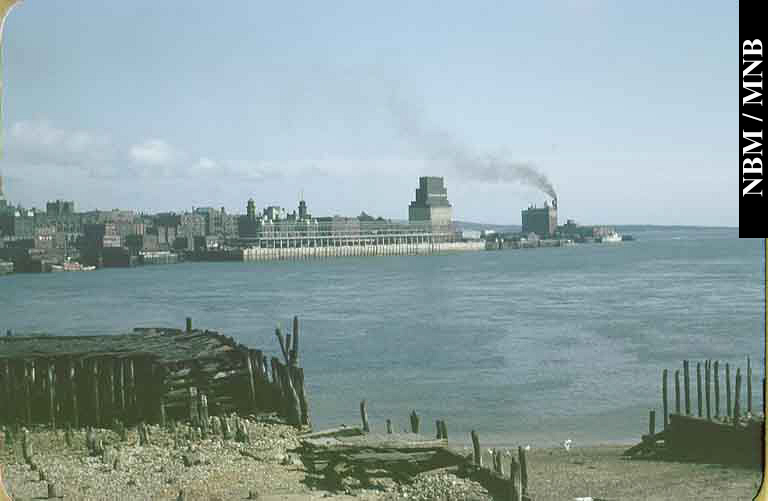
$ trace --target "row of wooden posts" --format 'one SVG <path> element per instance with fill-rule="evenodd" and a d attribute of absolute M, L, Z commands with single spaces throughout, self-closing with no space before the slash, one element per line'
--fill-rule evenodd
<path fill-rule="evenodd" d="M 696 362 L 696 376 L 697 416 L 709 420 L 720 420 L 738 423 L 741 417 L 742 405 L 742 374 L 740 368 L 736 368 L 734 385 L 731 384 L 731 367 L 729 363 L 725 363 L 724 374 L 725 405 L 721 408 L 721 365 L 719 361 L 705 360 L 703 366 L 703 385 L 702 381 L 702 362 Z M 683 394 L 681 399 L 681 375 L 679 369 L 675 370 L 674 375 L 675 408 L 674 413 L 679 415 L 684 411 L 686 416 L 692 416 L 691 397 L 691 383 L 690 364 L 689 360 L 683 360 L 683 381 L 682 386 Z M 662 372 L 662 387 L 663 429 L 667 428 L 669 424 L 669 392 L 668 387 L 669 371 L 665 368 Z M 746 385 L 746 411 L 748 415 L 752 415 L 752 373 L 751 360 L 747 356 Z M 651 410 L 649 418 L 649 432 L 652 436 L 655 432 L 655 410 Z M 712 390 L 714 390 L 714 414 L 712 410 Z"/>
<path fill-rule="evenodd" d="M 528 479 L 526 451 L 523 447 L 518 447 L 518 457 L 510 456 L 509 478 L 504 480 L 509 485 L 508 496 L 509 501 L 522 501 L 530 498 L 528 491 Z M 498 481 L 503 478 L 503 456 L 500 450 L 495 449 L 491 450 L 491 463 L 490 468 L 485 468 L 478 433 L 472 429 L 470 436 L 473 446 L 472 465 L 478 472 L 486 475 L 490 474 L 496 477 L 492 480 Z M 360 404 L 360 410 L 363 432 L 370 432 L 370 425 L 367 412 L 367 401 L 363 400 Z M 421 418 L 414 409 L 409 416 L 411 432 L 419 435 Z M 447 428 L 445 420 L 436 420 L 436 438 L 448 440 Z M 393 434 L 391 419 L 386 419 L 386 434 Z"/>

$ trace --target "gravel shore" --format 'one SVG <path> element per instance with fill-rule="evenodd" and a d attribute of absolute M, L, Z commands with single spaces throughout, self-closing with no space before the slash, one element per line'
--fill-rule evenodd
<path fill-rule="evenodd" d="M 10 445 L 0 435 L 0 457 L 7 489 L 15 500 L 48 499 L 48 484 L 53 483 L 64 500 L 103 501 L 177 500 L 183 490 L 185 501 L 222 501 L 248 499 L 294 501 L 327 499 L 337 501 L 393 501 L 397 500 L 492 501 L 480 484 L 456 477 L 448 471 L 436 471 L 417 476 L 412 484 L 385 483 L 379 490 L 350 489 L 340 494 L 313 489 L 310 476 L 294 451 L 299 445 L 297 430 L 286 425 L 245 420 L 249 441 L 244 443 L 213 436 L 203 439 L 188 427 L 181 425 L 174 432 L 155 426 L 149 426 L 150 444 L 141 446 L 135 429 L 128 430 L 124 441 L 113 430 L 95 430 L 96 439 L 102 441 L 104 453 L 89 455 L 85 431 L 73 431 L 71 447 L 66 445 L 64 431 L 32 430 L 29 435 L 36 470 L 23 461 L 19 437 Z M 599 446 L 576 448 L 532 449 L 528 454 L 529 491 L 536 501 L 567 500 L 590 496 L 611 501 L 634 499 L 643 500 L 750 500 L 758 490 L 762 476 L 759 470 L 712 465 L 623 459 L 620 454 L 626 447 Z"/>
<path fill-rule="evenodd" d="M 412 485 L 404 486 L 393 483 L 378 490 L 350 490 L 344 493 L 333 493 L 310 488 L 307 484 L 307 473 L 297 454 L 291 451 L 299 446 L 297 430 L 289 426 L 244 420 L 248 433 L 248 444 L 213 436 L 203 439 L 191 428 L 181 425 L 173 433 L 158 426 L 148 426 L 150 443 L 141 447 L 136 429 L 127 430 L 124 442 L 113 430 L 94 429 L 95 438 L 103 443 L 103 454 L 91 455 L 86 445 L 86 431 L 72 431 L 72 446 L 67 446 L 64 431 L 32 430 L 29 438 L 35 469 L 24 462 L 19 436 L 12 444 L 0 443 L 0 458 L 8 491 L 15 501 L 48 498 L 48 483 L 55 484 L 58 494 L 69 500 L 104 501 L 176 500 L 183 490 L 185 501 L 227 501 L 253 498 L 263 501 L 295 501 L 315 499 L 377 501 L 401 499 L 490 500 L 479 485 L 445 473 L 421 475 Z"/>

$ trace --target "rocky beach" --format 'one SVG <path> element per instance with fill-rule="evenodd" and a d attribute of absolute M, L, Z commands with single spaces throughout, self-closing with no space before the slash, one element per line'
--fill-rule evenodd
<path fill-rule="evenodd" d="M 319 478 L 303 465 L 300 432 L 292 426 L 251 418 L 235 419 L 233 429 L 242 429 L 242 433 L 226 435 L 215 427 L 204 437 L 198 429 L 182 424 L 166 427 L 148 426 L 144 444 L 137 429 L 77 431 L 34 429 L 27 434 L 27 461 L 22 443 L 23 431 L 3 433 L 0 457 L 6 487 L 13 500 L 49 499 L 49 492 L 64 499 L 89 501 L 104 500 L 234 500 L 247 499 L 296 501 L 322 499 L 376 501 L 412 500 L 489 501 L 493 499 L 480 484 L 459 476 L 454 469 L 448 468 L 423 473 L 406 482 L 388 480 L 365 486 L 350 484 L 335 490 L 324 490 Z M 761 484 L 761 472 L 755 469 L 648 460 L 628 460 L 620 457 L 625 447 L 611 446 L 575 447 L 565 448 L 531 449 L 528 453 L 529 496 L 536 500 L 572 500 L 578 498 L 609 500 L 643 499 L 648 500 L 752 499 Z M 467 450 L 459 444 L 456 451 L 463 454 Z"/>

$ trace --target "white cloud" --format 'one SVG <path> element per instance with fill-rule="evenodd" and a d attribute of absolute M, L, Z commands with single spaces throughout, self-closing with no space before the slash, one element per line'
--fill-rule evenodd
<path fill-rule="evenodd" d="M 197 165 L 195 166 L 197 167 L 204 170 L 214 169 L 219 166 L 216 162 L 207 157 L 201 157 L 198 161 Z"/>
<path fill-rule="evenodd" d="M 161 139 L 148 139 L 141 143 L 135 145 L 130 148 L 129 153 L 133 161 L 140 165 L 152 167 L 168 167 L 181 160 L 183 154 Z"/>
<path fill-rule="evenodd" d="M 22 121 L 16 123 L 10 128 L 7 151 L 9 160 L 28 166 L 77 166 L 108 161 L 114 152 L 109 138 L 103 135 L 85 131 L 70 131 L 56 127 L 47 121 Z"/>

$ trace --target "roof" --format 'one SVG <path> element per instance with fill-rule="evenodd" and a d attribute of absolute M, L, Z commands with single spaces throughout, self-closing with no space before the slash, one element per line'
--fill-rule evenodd
<path fill-rule="evenodd" d="M 193 330 L 189 333 L 178 329 L 151 328 L 147 329 L 140 328 L 126 334 L 88 336 L 56 336 L 42 335 L 20 336 L 0 336 L 0 359 L 8 359 L 65 356 L 91 357 L 96 356 L 149 356 L 161 363 L 168 363 L 177 361 L 218 357 L 230 352 L 248 350 L 245 346 L 236 343 L 230 338 L 213 331 L 203 330 Z"/>

